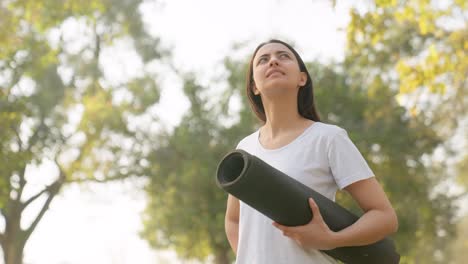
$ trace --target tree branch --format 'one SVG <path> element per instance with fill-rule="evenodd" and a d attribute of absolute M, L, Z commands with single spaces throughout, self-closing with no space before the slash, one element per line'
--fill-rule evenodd
<path fill-rule="evenodd" d="M 27 207 L 27 206 L 38 198 L 43 194 L 50 191 L 53 186 L 55 183 L 54 181 L 54 183 L 48 186 L 41 191 L 35 195 L 29 198 L 26 202 L 22 203 L 21 210 L 25 210 L 23 209 Z"/>
<path fill-rule="evenodd" d="M 58 167 L 60 172 L 59 177 L 56 181 L 38 194 L 36 196 L 38 197 L 45 192 L 46 192 L 50 193 L 37 216 L 29 228 L 27 228 L 24 232 L 24 238 L 23 236 L 24 241 L 27 241 L 32 233 L 35 229 L 42 218 L 48 209 L 52 201 L 56 196 L 63 185 L 65 181 L 65 174 L 61 167 L 57 164 Z"/>
<path fill-rule="evenodd" d="M 89 178 L 82 179 L 78 179 L 68 180 L 67 183 L 103 183 L 112 182 L 120 180 L 123 180 L 133 176 L 137 177 L 141 176 L 135 171 L 130 171 L 127 173 L 120 173 L 116 176 L 112 177 L 107 177 L 103 179 Z"/>
<path fill-rule="evenodd" d="M 18 191 L 18 198 L 17 196 L 18 201 L 21 201 L 21 199 L 25 185 L 26 185 L 25 174 L 26 170 L 26 166 L 27 165 L 23 166 L 22 172 L 20 176 L 19 183 L 20 185 Z"/>
<path fill-rule="evenodd" d="M 36 227 L 37 225 L 40 221 L 45 213 L 48 209 L 50 204 L 54 197 L 55 197 L 56 193 L 51 192 L 50 191 L 49 196 L 44 204 L 41 209 L 37 216 L 29 228 L 27 228 L 24 232 L 24 241 L 27 241 L 29 237 Z"/>
<path fill-rule="evenodd" d="M 65 173 L 58 163 L 57 158 L 55 158 L 55 162 L 57 166 L 59 169 L 59 178 L 54 182 L 48 186 L 47 186 L 41 191 L 35 195 L 29 198 L 26 202 L 22 203 L 22 205 L 21 210 L 22 210 L 28 206 L 31 203 L 42 195 L 47 192 L 53 192 L 54 188 L 57 188 L 57 184 L 60 184 L 59 188 L 62 186 L 65 181 Z M 58 154 L 57 157 L 59 156 Z"/>
<path fill-rule="evenodd" d="M 28 145 L 26 151 L 30 151 L 32 146 L 37 142 L 39 135 L 39 131 L 45 127 L 44 119 L 45 119 L 43 115 L 41 113 L 40 122 L 38 126 L 35 130 L 33 134 L 29 139 L 28 141 Z"/>
<path fill-rule="evenodd" d="M 17 138 L 17 142 L 19 146 L 19 148 L 18 152 L 21 152 L 23 149 L 23 143 L 19 134 L 18 130 L 16 129 L 13 126 L 11 127 L 13 131 Z"/>

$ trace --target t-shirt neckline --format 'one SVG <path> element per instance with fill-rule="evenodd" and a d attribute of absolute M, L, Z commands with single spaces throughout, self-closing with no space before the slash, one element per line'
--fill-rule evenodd
<path fill-rule="evenodd" d="M 312 129 L 316 124 L 316 123 L 320 123 L 318 121 L 314 121 L 314 123 L 313 123 L 305 129 L 304 130 L 303 132 L 290 142 L 287 144 L 278 148 L 270 149 L 264 147 L 261 143 L 259 138 L 260 134 L 260 127 L 256 132 L 256 142 L 259 149 L 265 152 L 276 152 L 284 149 L 292 145 L 307 134 L 308 131 Z"/>

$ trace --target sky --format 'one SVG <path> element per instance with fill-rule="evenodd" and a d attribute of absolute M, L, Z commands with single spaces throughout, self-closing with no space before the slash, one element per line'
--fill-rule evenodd
<path fill-rule="evenodd" d="M 203 0 L 193 1 L 171 0 L 156 4 L 144 4 L 141 9 L 142 15 L 152 34 L 159 36 L 166 47 L 171 47 L 175 67 L 184 71 L 194 71 L 201 80 L 209 80 L 219 67 L 222 60 L 232 49 L 233 43 L 248 42 L 254 45 L 273 37 L 294 42 L 298 51 L 305 60 L 317 59 L 323 61 L 342 59 L 345 48 L 345 27 L 349 19 L 348 10 L 349 6 L 343 6 L 343 0 L 333 9 L 329 0 L 263 0 L 255 1 L 245 0 L 229 1 Z M 175 254 L 171 251 L 156 251 L 150 248 L 148 244 L 137 235 L 141 229 L 141 213 L 145 206 L 146 201 L 143 189 L 145 181 L 128 181 L 101 185 L 97 184 L 67 185 L 55 200 L 31 237 L 25 249 L 25 264 L 112 264 L 187 263 L 176 259 Z M 162 120 L 170 126 L 176 125 L 187 106 L 180 88 L 176 83 L 174 75 L 169 73 L 161 77 L 162 87 L 161 100 L 156 109 Z M 109 52 L 103 60 L 106 74 L 113 79 L 134 74 L 139 65 L 123 45 L 114 52 Z M 38 167 L 28 166 L 27 178 L 32 182 L 30 193 L 55 176 L 56 170 L 50 162 L 46 162 Z M 32 219 L 37 208 L 25 212 L 25 224 Z"/>

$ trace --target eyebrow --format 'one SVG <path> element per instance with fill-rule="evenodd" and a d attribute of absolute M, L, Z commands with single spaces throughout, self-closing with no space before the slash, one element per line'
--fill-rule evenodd
<path fill-rule="evenodd" d="M 288 51 L 284 50 L 280 50 L 273 53 L 277 54 L 286 53 L 289 55 L 290 55 L 292 54 Z M 259 56 L 257 60 L 263 57 L 268 56 L 271 54 L 269 53 L 264 53 L 266 54 L 261 54 L 263 55 Z"/>

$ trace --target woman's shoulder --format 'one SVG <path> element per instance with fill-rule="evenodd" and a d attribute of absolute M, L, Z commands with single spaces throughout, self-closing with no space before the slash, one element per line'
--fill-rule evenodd
<path fill-rule="evenodd" d="M 328 138 L 332 138 L 336 136 L 341 134 L 341 135 L 345 134 L 346 135 L 347 133 L 345 129 L 337 125 L 326 123 L 319 121 L 321 122 L 315 122 L 313 125 L 315 129 L 315 131 L 321 135 L 322 136 Z"/>
<path fill-rule="evenodd" d="M 243 148 L 246 146 L 250 146 L 254 144 L 255 144 L 255 140 L 257 139 L 258 135 L 258 129 L 256 130 L 250 134 L 241 139 L 238 144 L 236 148 L 236 149 Z"/>
<path fill-rule="evenodd" d="M 349 142 L 349 137 L 347 132 L 345 129 L 338 125 L 320 122 L 317 122 L 312 125 L 315 126 L 312 130 L 310 135 L 306 144 L 311 144 L 318 147 L 313 149 L 319 149 L 323 150 L 328 151 L 332 148 L 337 145 L 341 145 L 345 142 Z"/>

